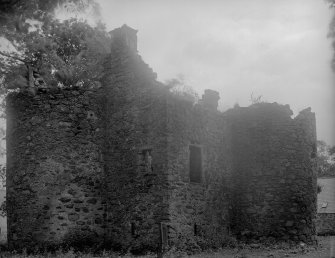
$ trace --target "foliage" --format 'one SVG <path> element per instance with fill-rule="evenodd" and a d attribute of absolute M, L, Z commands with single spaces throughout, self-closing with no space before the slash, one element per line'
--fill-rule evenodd
<path fill-rule="evenodd" d="M 65 237 L 64 235 L 64 239 L 63 244 L 66 249 L 73 248 L 78 251 L 85 251 L 85 250 L 89 251 L 93 249 L 98 248 L 101 243 L 102 243 L 102 239 L 99 237 L 97 233 L 91 230 L 82 231 L 80 228 L 75 228 L 66 233 Z"/>
<path fill-rule="evenodd" d="M 62 86 L 66 87 L 79 86 L 90 87 L 96 85 L 101 77 L 102 73 L 102 64 L 104 55 L 109 52 L 109 45 L 107 33 L 102 25 L 93 28 L 85 22 L 72 19 L 61 22 L 55 20 L 48 24 L 44 24 L 42 29 L 32 31 L 24 35 L 20 38 L 21 44 L 17 48 L 20 54 L 15 53 L 5 54 L 11 58 L 2 57 L 0 68 L 4 75 L 4 83 L 5 89 L 26 89 L 37 85 L 47 87 L 53 87 Z M 36 75 L 42 79 L 36 83 Z M 31 85 L 31 79 L 35 80 Z M 33 73 L 34 78 L 29 74 Z M 33 68 L 33 72 L 28 70 Z"/>
<path fill-rule="evenodd" d="M 253 104 L 265 103 L 264 102 L 262 99 L 262 95 L 257 96 L 257 97 L 253 95 L 255 94 L 251 93 L 250 98 L 250 102 Z"/>
<path fill-rule="evenodd" d="M 327 145 L 324 141 L 317 141 L 317 173 L 318 177 L 327 176 L 335 176 L 335 151 L 334 153 L 335 146 L 330 147 L 332 146 Z"/>
<path fill-rule="evenodd" d="M 0 188 L 5 188 L 6 186 L 6 165 L 0 163 Z M 6 200 L 3 200 L 5 201 L 1 203 L 0 208 L 0 216 L 4 217 L 8 214 L 6 214 L 7 209 L 6 208 Z M 0 146 L 0 161 L 1 159 L 3 163 L 4 162 L 6 154 L 6 152 L 5 148 L 2 147 L 4 146 Z M 4 129 L 0 127 L 0 141 L 4 140 L 5 138 L 5 131 Z"/>
<path fill-rule="evenodd" d="M 0 69 L 2 76 L 1 90 L 0 93 L 4 93 L 9 89 L 24 89 L 32 91 L 36 86 L 43 87 L 54 87 L 61 86 L 65 87 L 80 86 L 89 87 L 99 85 L 98 81 L 101 77 L 103 56 L 109 52 L 109 46 L 108 35 L 102 23 L 92 28 L 87 22 L 72 18 L 62 22 L 58 20 L 53 16 L 52 12 L 57 5 L 62 4 L 77 3 L 79 11 L 86 6 L 92 5 L 93 1 L 66 0 L 48 1 L 35 0 L 33 1 L 13 1 L 14 6 L 19 5 L 17 12 L 9 12 L 6 18 L 11 17 L 16 20 L 16 24 L 3 22 L 1 28 L 1 34 L 10 44 L 12 48 L 0 51 Z"/>
<path fill-rule="evenodd" d="M 204 230 L 200 229 L 196 236 L 191 237 L 182 233 L 178 234 L 178 239 L 175 244 L 170 251 L 170 253 L 183 252 L 190 254 L 198 253 L 205 250 L 218 250 L 222 248 L 236 248 L 238 245 L 238 241 L 232 236 L 227 235 L 227 233 L 222 231 L 220 228 L 215 228 L 211 227 Z"/>
<path fill-rule="evenodd" d="M 65 8 L 70 12 L 75 13 L 83 12 L 90 7 L 94 9 L 97 16 L 99 14 L 99 10 L 97 2 L 86 0 L 32 0 L 28 1 L 24 0 L 2 0 L 0 3 L 0 24 L 2 30 L 6 30 L 20 27 L 22 28 L 25 26 L 21 22 L 27 19 L 40 20 L 49 15 L 53 15 L 56 8 L 61 6 Z"/>
<path fill-rule="evenodd" d="M 333 51 L 332 68 L 334 72 L 335 70 L 335 13 L 334 13 L 330 23 L 329 26 L 329 28 L 328 37 L 332 39 L 332 46 L 334 51 Z M 326 2 L 328 2 L 330 8 L 334 10 L 335 8 L 335 0 L 326 0 Z"/>
<path fill-rule="evenodd" d="M 80 86 L 85 87 L 93 87 L 100 86 L 99 81 L 102 75 L 103 69 L 102 63 L 105 56 L 109 51 L 109 37 L 103 24 L 97 24 L 94 28 L 86 22 L 75 18 L 63 21 L 58 20 L 55 16 L 55 9 L 62 7 L 75 14 L 93 7 L 96 11 L 98 6 L 95 1 L 81 0 L 34 0 L 30 1 L 20 0 L 6 0 L 0 2 L 0 40 L 2 44 L 0 48 L 0 116 L 4 116 L 4 95 L 10 90 L 22 90 L 35 94 L 37 90 L 46 90 L 47 88 Z M 0 164 L 0 177 L 3 183 L 6 177 L 5 166 Z M 0 208 L 2 215 L 6 215 L 6 202 Z M 5 155 L 4 150 L 0 149 L 0 156 Z M 3 47 L 7 41 L 9 48 Z"/>
<path fill-rule="evenodd" d="M 6 203 L 7 203 L 5 199 L 1 204 L 0 207 L 0 216 L 5 217 L 7 216 L 7 207 Z"/>
<path fill-rule="evenodd" d="M 177 78 L 170 79 L 165 82 L 166 85 L 170 91 L 171 92 L 178 97 L 187 101 L 194 103 L 198 102 L 199 98 L 199 97 L 195 90 L 190 86 L 186 84 L 185 79 L 183 75 L 178 75 Z"/>

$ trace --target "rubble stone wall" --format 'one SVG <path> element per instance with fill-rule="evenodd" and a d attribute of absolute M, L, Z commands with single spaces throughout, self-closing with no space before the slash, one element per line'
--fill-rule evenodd
<path fill-rule="evenodd" d="M 7 99 L 7 172 L 8 240 L 12 247 L 27 247 L 37 243 L 61 243 L 74 236 L 87 235 L 116 249 L 138 251 L 159 249 L 161 235 L 166 235 L 170 244 L 182 247 L 197 246 L 203 248 L 219 247 L 224 242 L 226 236 L 232 235 L 244 240 L 273 238 L 277 239 L 310 242 L 315 241 L 316 199 L 316 180 L 315 167 L 316 147 L 315 114 L 306 109 L 293 119 L 290 107 L 271 103 L 260 103 L 243 108 L 237 107 L 223 113 L 216 111 L 218 94 L 210 90 L 201 103 L 195 105 L 182 95 L 176 96 L 156 81 L 156 75 L 134 50 L 115 40 L 105 64 L 105 72 L 98 89 L 48 89 L 33 96 L 23 93 L 11 93 Z M 190 175 L 194 163 L 200 175 L 195 183 Z M 197 160 L 191 163 L 191 148 L 198 149 Z M 160 232 L 161 222 L 167 226 L 166 232 Z"/>
<path fill-rule="evenodd" d="M 72 238 L 89 237 L 116 249 L 156 249 L 159 245 L 159 226 L 162 220 L 168 220 L 167 193 L 166 156 L 166 96 L 168 91 L 162 88 L 155 80 L 155 75 L 139 56 L 125 47 L 115 45 L 110 57 L 106 59 L 106 71 L 100 89 L 54 89 L 31 96 L 25 93 L 13 93 L 7 98 L 8 128 L 8 167 L 7 171 L 9 242 L 12 247 L 28 247 L 37 244 L 55 244 L 69 242 Z"/>
<path fill-rule="evenodd" d="M 232 196 L 232 220 L 231 224 L 233 232 L 242 239 L 254 238 L 259 239 L 271 237 L 278 239 L 310 242 L 315 240 L 316 189 L 315 158 L 316 154 L 315 115 L 307 110 L 303 111 L 295 118 L 291 119 L 292 112 L 288 106 L 266 103 L 259 103 L 246 108 L 236 108 L 225 113 L 231 126 L 233 169 L 232 183 L 233 187 Z"/>
<path fill-rule="evenodd" d="M 180 245 L 184 245 L 189 248 L 195 245 L 205 246 L 210 247 L 219 243 L 225 236 L 229 234 L 229 177 L 231 170 L 229 156 L 228 152 L 229 148 L 225 125 L 220 113 L 215 110 L 209 110 L 200 105 L 193 106 L 191 102 L 177 98 L 170 98 L 168 102 L 168 150 L 167 154 L 168 158 L 168 163 L 170 206 L 169 205 L 170 219 L 170 240 L 172 244 Z M 202 182 L 192 182 L 190 179 L 190 146 L 195 146 L 201 149 Z"/>
<path fill-rule="evenodd" d="M 100 143 L 102 134 L 100 116 L 98 105 L 99 101 L 99 94 L 91 91 L 73 90 L 61 90 L 50 93 L 40 94 L 34 97 L 19 93 L 13 93 L 7 97 L 7 193 L 8 215 L 8 241 L 10 245 L 25 246 L 41 242 L 47 242 L 58 243 L 76 232 L 88 233 L 92 235 L 102 235 L 103 203 L 101 196 L 103 172 Z"/>
<path fill-rule="evenodd" d="M 167 178 L 166 170 L 167 162 L 166 150 L 167 146 L 166 135 L 166 90 L 160 88 L 154 80 L 155 76 L 137 55 L 121 47 L 113 49 L 104 85 L 109 89 L 106 93 L 106 105 L 105 109 L 106 127 L 104 160 L 105 160 L 107 215 L 107 236 L 108 240 L 114 248 L 130 248 L 134 251 L 141 248 L 157 250 L 160 243 L 159 223 L 168 219 Z"/>

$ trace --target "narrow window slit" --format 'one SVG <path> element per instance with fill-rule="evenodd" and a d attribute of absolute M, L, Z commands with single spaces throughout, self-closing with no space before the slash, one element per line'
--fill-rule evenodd
<path fill-rule="evenodd" d="M 190 158 L 189 162 L 190 172 L 189 170 L 190 178 L 190 182 L 199 183 L 203 182 L 202 181 L 202 154 L 201 147 L 195 145 L 191 145 L 189 146 L 190 154 Z"/>
<path fill-rule="evenodd" d="M 135 236 L 135 224 L 133 221 L 131 224 L 131 235 L 134 236 Z"/>

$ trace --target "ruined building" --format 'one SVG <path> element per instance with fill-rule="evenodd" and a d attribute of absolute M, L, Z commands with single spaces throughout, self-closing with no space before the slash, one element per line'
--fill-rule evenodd
<path fill-rule="evenodd" d="M 155 249 L 162 245 L 204 244 L 204 248 L 232 236 L 242 239 L 275 239 L 311 242 L 315 240 L 316 190 L 315 158 L 316 150 L 315 114 L 308 109 L 304 110 L 293 119 L 290 107 L 273 103 L 260 103 L 245 107 L 236 107 L 223 113 L 216 110 L 220 94 L 207 89 L 197 105 L 173 94 L 156 79 L 156 75 L 142 60 L 137 52 L 136 31 L 125 25 L 111 32 L 111 53 L 107 61 L 102 86 L 90 89 L 73 88 L 39 92 L 34 96 L 23 93 L 11 93 L 7 99 L 7 170 L 8 238 L 11 247 L 26 247 L 35 244 L 58 244 L 76 237 L 89 236 L 116 248 L 132 248 Z"/>

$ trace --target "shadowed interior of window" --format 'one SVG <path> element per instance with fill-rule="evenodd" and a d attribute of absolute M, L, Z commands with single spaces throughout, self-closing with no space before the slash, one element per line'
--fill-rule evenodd
<path fill-rule="evenodd" d="M 202 181 L 202 156 L 201 147 L 193 145 L 191 145 L 189 146 L 190 154 L 190 182 L 201 183 Z"/>

